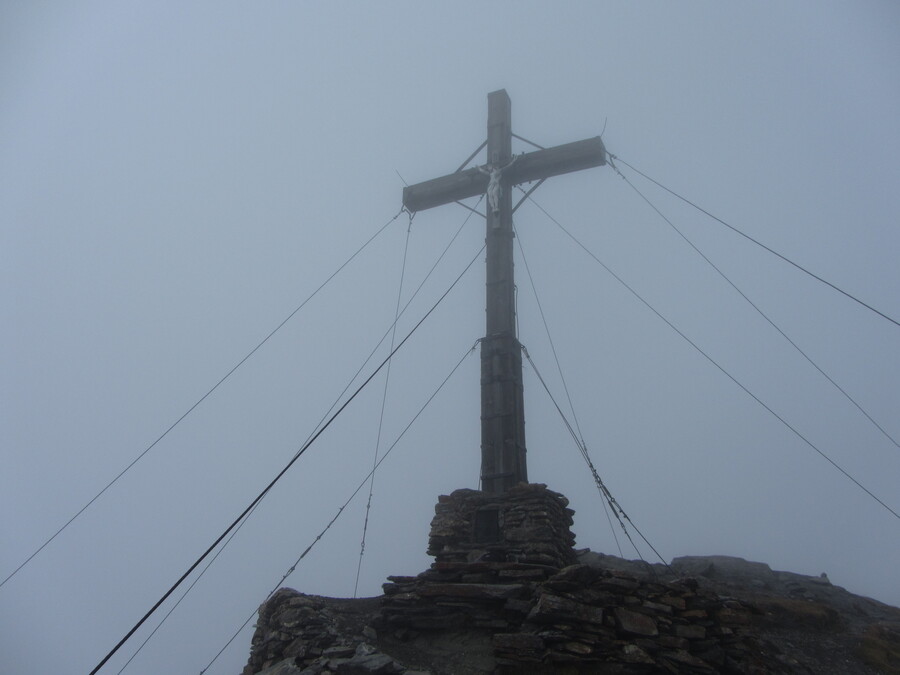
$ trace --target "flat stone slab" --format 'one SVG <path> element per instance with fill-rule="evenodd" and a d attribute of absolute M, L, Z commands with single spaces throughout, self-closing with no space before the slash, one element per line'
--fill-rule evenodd
<path fill-rule="evenodd" d="M 267 668 L 259 672 L 257 675 L 298 675 L 302 672 L 293 661 L 293 659 L 286 659 Z"/>
<path fill-rule="evenodd" d="M 602 608 L 588 605 L 563 597 L 547 593 L 543 593 L 528 617 L 532 621 L 556 623 L 560 618 L 595 624 L 602 624 L 604 612 Z"/>
<path fill-rule="evenodd" d="M 386 675 L 390 673 L 400 673 L 405 669 L 394 661 L 391 657 L 381 653 L 375 653 L 366 655 L 358 655 L 338 666 L 337 671 L 338 675 Z"/>
<path fill-rule="evenodd" d="M 483 600 L 503 600 L 520 595 L 524 587 L 520 584 L 485 584 L 463 583 L 427 583 L 417 589 L 418 595 L 424 597 L 447 597 Z"/>
<path fill-rule="evenodd" d="M 432 563 L 431 568 L 438 571 L 468 571 L 473 572 L 490 571 L 513 570 L 534 570 L 536 569 L 556 572 L 559 568 L 547 565 L 517 562 L 478 561 L 476 562 L 436 562 Z"/>
<path fill-rule="evenodd" d="M 624 631 L 635 635 L 650 636 L 656 636 L 659 634 L 657 624 L 652 617 L 625 609 L 617 606 L 614 611 L 615 616 L 620 627 Z"/>

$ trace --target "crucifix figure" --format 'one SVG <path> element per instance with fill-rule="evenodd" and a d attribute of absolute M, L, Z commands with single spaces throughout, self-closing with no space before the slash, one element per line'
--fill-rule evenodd
<path fill-rule="evenodd" d="M 489 180 L 486 192 L 490 209 L 495 214 L 499 213 L 500 207 L 500 199 L 502 195 L 502 187 L 500 183 L 503 171 L 511 166 L 518 157 L 514 157 L 502 167 L 498 167 L 492 164 L 476 167 L 479 172 L 489 176 Z"/>
<path fill-rule="evenodd" d="M 510 99 L 504 89 L 488 94 L 488 115 L 487 162 L 483 165 L 406 187 L 403 191 L 403 204 L 411 213 L 479 195 L 487 195 L 489 208 L 486 217 L 486 333 L 481 343 L 481 489 L 487 493 L 500 494 L 521 482 L 527 482 L 521 345 L 516 335 L 511 186 L 606 164 L 606 149 L 598 137 L 514 156 L 511 152 L 512 137 Z"/>

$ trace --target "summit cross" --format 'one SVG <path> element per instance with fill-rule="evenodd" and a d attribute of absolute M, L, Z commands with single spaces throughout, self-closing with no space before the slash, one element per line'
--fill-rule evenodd
<path fill-rule="evenodd" d="M 512 186 L 606 164 L 606 151 L 601 138 L 597 137 L 514 156 L 512 155 L 511 104 L 505 89 L 488 94 L 487 140 L 460 169 L 451 174 L 403 188 L 403 203 L 408 211 L 415 212 L 479 195 L 487 195 L 486 232 L 486 335 L 481 341 L 481 489 L 487 493 L 500 494 L 521 482 L 527 482 L 521 343 L 517 339 L 515 312 L 515 290 L 513 257 Z M 486 144 L 487 148 L 487 165 L 463 169 Z"/>

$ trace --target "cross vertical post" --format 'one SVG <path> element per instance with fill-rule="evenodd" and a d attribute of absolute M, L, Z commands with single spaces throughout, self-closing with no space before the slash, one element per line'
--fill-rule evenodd
<path fill-rule="evenodd" d="M 521 345 L 517 337 L 513 255 L 512 186 L 606 164 L 606 151 L 602 140 L 598 137 L 512 156 L 511 103 L 505 89 L 488 94 L 487 164 L 405 187 L 403 191 L 403 205 L 412 213 L 479 195 L 487 195 L 486 234 L 486 333 L 481 343 L 481 489 L 489 494 L 501 494 L 520 482 L 527 482 Z"/>
<path fill-rule="evenodd" d="M 484 492 L 499 494 L 521 482 L 527 482 L 522 365 L 521 349 L 516 332 L 511 183 L 500 173 L 500 197 L 495 205 L 488 203 L 486 225 L 486 333 L 481 344 L 481 417 L 482 439 L 481 487 Z M 512 160 L 511 103 L 505 89 L 488 94 L 487 158 L 489 167 L 506 167 Z"/>

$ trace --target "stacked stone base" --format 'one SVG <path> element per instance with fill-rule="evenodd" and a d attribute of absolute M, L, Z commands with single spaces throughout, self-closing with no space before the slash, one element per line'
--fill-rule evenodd
<path fill-rule="evenodd" d="M 574 550 L 575 537 L 571 530 L 574 512 L 568 508 L 569 501 L 562 495 L 547 489 L 546 485 L 522 483 L 499 496 L 468 489 L 456 490 L 450 496 L 440 495 L 432 522 L 427 553 L 435 558 L 436 563 L 468 563 L 482 561 L 524 563 L 560 568 L 577 562 Z"/>
<path fill-rule="evenodd" d="M 771 654 L 747 632 L 751 610 L 742 603 L 701 590 L 691 578 L 671 583 L 657 583 L 638 579 L 626 573 L 575 565 L 559 570 L 513 563 L 474 563 L 437 566 L 415 577 L 391 577 L 385 591 L 378 631 L 389 631 L 397 637 L 415 639 L 421 632 L 460 629 L 490 631 L 498 672 L 713 673 L 797 672 L 789 662 L 778 666 L 777 654 Z"/>
<path fill-rule="evenodd" d="M 434 563 L 432 568 L 415 577 L 390 576 L 389 583 L 383 584 L 384 596 L 381 613 L 381 627 L 389 629 L 400 637 L 423 631 L 469 628 L 503 631 L 522 624 L 531 609 L 531 598 L 538 585 L 555 574 L 557 569 L 546 566 L 516 563 L 477 562 L 473 563 Z"/>

